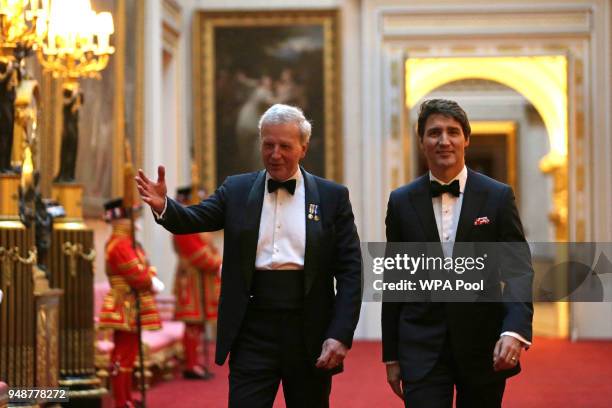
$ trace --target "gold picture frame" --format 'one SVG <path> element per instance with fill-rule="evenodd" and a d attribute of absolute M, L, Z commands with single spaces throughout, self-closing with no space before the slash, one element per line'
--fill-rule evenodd
<path fill-rule="evenodd" d="M 308 154 L 303 163 L 307 170 L 333 180 L 342 181 L 342 132 L 341 125 L 339 15 L 337 10 L 292 10 L 282 11 L 199 12 L 194 18 L 193 31 L 193 155 L 198 167 L 203 185 L 210 192 L 230 174 L 256 170 L 262 167 L 258 156 L 257 119 L 264 109 L 254 102 L 256 92 L 266 93 L 265 105 L 280 102 L 300 106 L 314 126 Z"/>

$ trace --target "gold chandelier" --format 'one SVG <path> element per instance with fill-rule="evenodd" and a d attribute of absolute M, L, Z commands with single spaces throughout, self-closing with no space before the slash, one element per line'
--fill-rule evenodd
<path fill-rule="evenodd" d="M 59 77 L 74 81 L 80 77 L 100 78 L 100 73 L 107 65 L 110 57 L 114 52 L 114 47 L 110 46 L 110 35 L 114 33 L 114 27 L 112 15 L 108 12 L 97 13 L 93 11 L 89 0 L 52 0 L 50 6 L 47 18 L 37 24 L 37 34 L 38 42 L 37 53 L 39 61 L 45 70 L 52 73 L 54 77 Z"/>
<path fill-rule="evenodd" d="M 113 19 L 110 12 L 97 13 L 92 10 L 90 0 L 0 0 L 0 61 L 7 61 L 24 58 L 30 50 L 36 50 L 41 64 L 46 71 L 53 73 L 54 77 L 60 77 L 74 80 L 80 77 L 90 77 L 99 78 L 99 72 L 107 66 L 109 58 L 114 52 L 114 47 L 110 46 L 109 40 L 114 31 Z"/>
<path fill-rule="evenodd" d="M 39 40 L 37 32 L 40 21 L 45 19 L 47 14 L 44 7 L 48 8 L 49 0 L 0 0 L 0 57 L 4 57 L 5 60 L 14 58 L 16 52 L 23 51 L 24 53 L 36 47 Z M 23 58 L 25 54 L 19 57 Z"/>

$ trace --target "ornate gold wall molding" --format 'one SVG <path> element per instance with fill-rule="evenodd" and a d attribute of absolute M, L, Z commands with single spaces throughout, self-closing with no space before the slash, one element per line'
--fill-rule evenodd
<path fill-rule="evenodd" d="M 117 52 L 113 55 L 114 87 L 115 98 L 113 108 L 113 154 L 112 159 L 113 173 L 111 189 L 113 197 L 122 196 L 123 191 L 123 177 L 121 177 L 121 172 L 123 168 L 124 156 L 125 126 L 126 104 L 124 91 L 125 89 L 125 68 L 126 58 L 125 54 L 126 34 L 126 7 L 125 0 L 117 0 L 115 21 L 116 27 L 114 40 L 116 45 Z"/>
<path fill-rule="evenodd" d="M 136 57 L 135 66 L 136 70 L 135 87 L 135 100 L 134 123 L 134 141 L 133 145 L 135 150 L 134 163 L 137 168 L 143 167 L 144 157 L 144 89 L 144 59 L 145 37 L 144 33 L 145 19 L 145 2 L 141 1 L 137 1 L 136 6 L 136 28 L 135 32 L 136 50 Z"/>
<path fill-rule="evenodd" d="M 552 199 L 553 205 L 553 209 L 549 214 L 549 219 L 555 227 L 555 240 L 558 242 L 564 242 L 568 240 L 568 179 L 567 159 L 566 156 L 562 156 L 557 154 L 550 153 L 540 161 L 539 166 L 540 170 L 545 174 L 552 176 L 553 182 L 553 195 Z"/>

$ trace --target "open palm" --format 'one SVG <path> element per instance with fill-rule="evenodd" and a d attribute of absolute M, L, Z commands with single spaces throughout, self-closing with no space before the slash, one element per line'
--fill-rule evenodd
<path fill-rule="evenodd" d="M 164 209 L 167 192 L 167 187 L 165 181 L 165 167 L 160 165 L 158 168 L 158 175 L 157 182 L 151 181 L 144 173 L 142 169 L 138 169 L 138 174 L 135 178 L 137 184 L 137 188 L 142 199 L 146 203 L 157 213 L 160 214 Z"/>

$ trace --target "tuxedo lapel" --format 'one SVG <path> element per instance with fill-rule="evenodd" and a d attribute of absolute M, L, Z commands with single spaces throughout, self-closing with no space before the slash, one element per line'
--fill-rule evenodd
<path fill-rule="evenodd" d="M 320 268 L 318 262 L 321 244 L 320 239 L 322 231 L 321 220 L 321 211 L 320 198 L 317 184 L 313 176 L 301 168 L 305 189 L 305 212 L 304 216 L 306 220 L 306 237 L 304 262 L 305 296 L 312 286 L 315 277 Z M 311 204 L 318 208 L 319 215 L 318 219 L 314 217 L 310 218 L 308 216 L 309 208 Z"/>
<path fill-rule="evenodd" d="M 241 234 L 241 265 L 245 278 L 246 290 L 250 291 L 253 272 L 256 258 L 256 254 L 258 242 L 259 230 L 263 202 L 263 198 L 265 186 L 265 177 L 266 171 L 262 170 L 258 174 L 253 184 L 249 193 L 246 205 L 245 221 L 244 228 Z"/>
<path fill-rule="evenodd" d="M 416 187 L 411 193 L 411 201 L 418 216 L 418 219 L 425 234 L 427 242 L 440 242 L 435 216 L 433 210 L 432 198 L 431 196 L 429 178 L 427 174 L 422 176 Z"/>
<path fill-rule="evenodd" d="M 455 242 L 464 242 L 468 241 L 473 225 L 474 220 L 476 219 L 487 197 L 487 193 L 486 190 L 482 189 L 476 174 L 472 171 L 468 169 L 468 175 L 462 202 L 460 216 L 458 223 L 455 239 Z"/>

